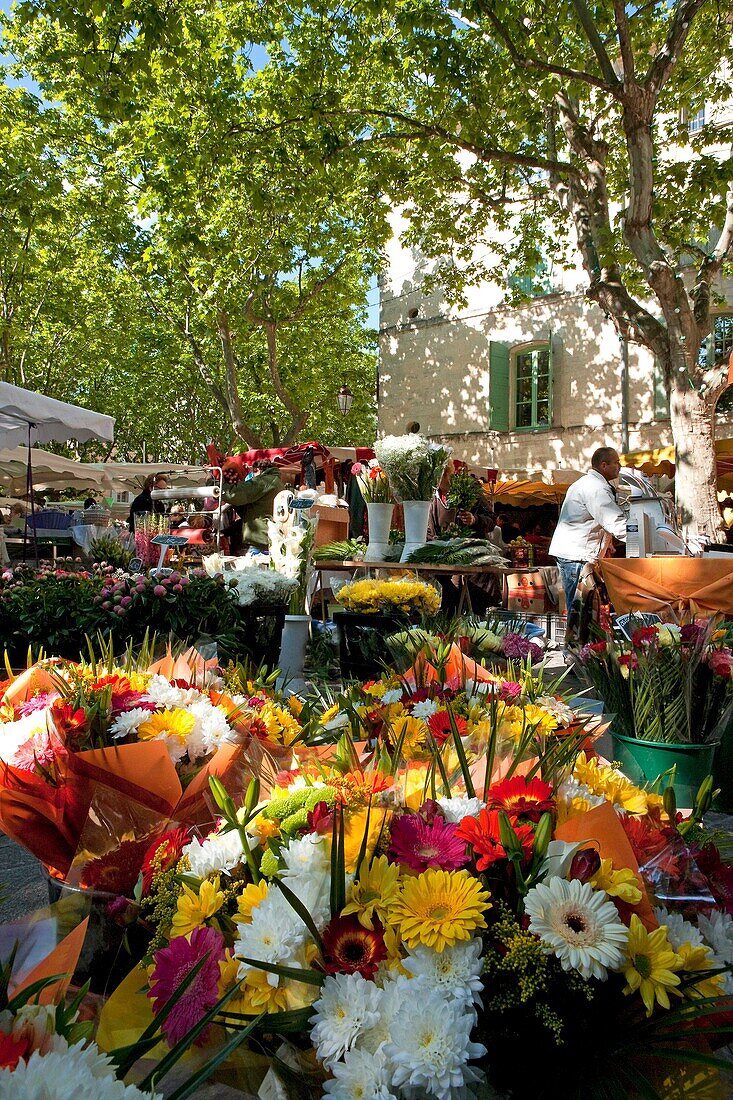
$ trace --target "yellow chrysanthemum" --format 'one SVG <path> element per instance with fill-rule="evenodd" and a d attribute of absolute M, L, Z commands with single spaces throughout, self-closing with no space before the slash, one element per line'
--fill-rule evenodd
<path fill-rule="evenodd" d="M 219 975 L 218 991 L 219 997 L 223 996 L 239 982 L 238 973 L 240 962 L 233 957 L 229 949 L 226 949 L 224 959 L 219 962 Z M 254 1014 L 245 990 L 244 985 L 242 985 L 239 992 L 227 1003 L 225 1011 L 233 1015 L 249 1015 Z"/>
<path fill-rule="evenodd" d="M 412 948 L 422 943 L 440 953 L 448 946 L 454 946 L 457 942 L 469 940 L 477 929 L 487 927 L 483 915 L 490 906 L 489 894 L 474 877 L 464 870 L 451 872 L 430 868 L 417 877 L 404 879 L 397 898 L 390 908 L 389 919 L 396 927 L 405 943 Z"/>
<path fill-rule="evenodd" d="M 304 705 L 303 701 L 296 695 L 291 695 L 288 699 L 288 707 L 293 715 L 298 719 L 300 715 Z"/>
<path fill-rule="evenodd" d="M 196 719 L 194 715 L 182 708 L 153 713 L 138 728 L 138 739 L 145 741 L 161 737 L 173 738 L 181 744 L 185 744 L 189 735 L 194 727 Z"/>
<path fill-rule="evenodd" d="M 321 725 L 325 725 L 337 716 L 340 711 L 340 707 L 338 703 L 334 703 L 331 707 L 326 710 L 320 717 L 319 722 Z"/>
<path fill-rule="evenodd" d="M 695 945 L 688 943 L 681 943 L 676 950 L 682 961 L 682 970 L 693 973 L 702 972 L 717 968 L 710 948 L 705 944 Z M 718 974 L 705 978 L 701 978 L 693 985 L 686 988 L 686 996 L 691 998 L 708 997 L 719 997 L 724 991 L 724 974 Z"/>
<path fill-rule="evenodd" d="M 149 685 L 151 678 L 150 674 L 134 671 L 129 673 L 124 673 L 127 677 L 130 683 L 131 689 L 136 692 L 142 692 L 146 691 Z"/>
<path fill-rule="evenodd" d="M 273 742 L 287 746 L 293 743 L 302 731 L 302 727 L 291 713 L 274 703 L 268 702 L 258 711 L 258 717 L 265 725 L 268 737 Z"/>
<path fill-rule="evenodd" d="M 600 765 L 596 759 L 586 759 L 585 753 L 581 751 L 576 759 L 573 775 L 578 782 L 588 787 L 592 793 L 603 796 L 613 804 L 630 813 L 639 814 L 647 814 L 650 803 L 649 798 L 646 792 L 637 787 L 621 773 L 608 765 Z"/>
<path fill-rule="evenodd" d="M 571 800 L 567 801 L 558 798 L 557 807 L 557 827 L 561 826 L 571 819 L 592 809 L 593 807 L 590 801 L 582 796 L 574 796 Z"/>
<path fill-rule="evenodd" d="M 440 593 L 431 585 L 420 581 L 398 580 L 377 581 L 371 580 L 361 580 L 342 587 L 339 592 L 339 603 L 349 610 L 371 613 L 384 609 L 397 610 L 405 612 L 420 612 L 424 614 L 435 614 L 440 606 Z"/>
<path fill-rule="evenodd" d="M 266 899 L 268 892 L 268 883 L 263 879 L 257 884 L 252 883 L 247 885 L 237 899 L 238 912 L 233 919 L 238 922 L 250 922 L 251 918 L 252 910 L 260 905 Z"/>
<path fill-rule="evenodd" d="M 649 1018 L 656 1002 L 664 1008 L 670 1008 L 669 991 L 679 994 L 676 988 L 681 982 L 676 972 L 682 968 L 682 958 L 669 946 L 667 926 L 661 926 L 649 934 L 637 915 L 632 914 L 626 951 L 628 961 L 623 973 L 627 983 L 623 993 L 628 994 L 639 991 Z"/>
<path fill-rule="evenodd" d="M 558 722 L 555 717 L 542 707 L 536 704 L 529 703 L 524 707 L 525 720 L 526 726 L 534 727 L 539 734 L 546 734 L 551 732 L 558 728 Z"/>
<path fill-rule="evenodd" d="M 395 900 L 399 891 L 399 867 L 395 864 L 390 864 L 384 855 L 374 859 L 370 867 L 362 866 L 359 880 L 353 884 L 350 899 L 342 911 L 342 915 L 356 914 L 359 922 L 366 929 L 373 930 L 375 916 L 384 926 L 388 908 Z"/>
<path fill-rule="evenodd" d="M 252 828 L 261 841 L 263 847 L 266 847 L 266 839 L 278 836 L 280 829 L 279 822 L 266 818 L 261 813 L 248 828 Z"/>
<path fill-rule="evenodd" d="M 598 871 L 590 881 L 591 887 L 604 890 L 610 897 L 617 897 L 629 905 L 636 905 L 641 901 L 642 895 L 636 876 L 629 867 L 614 871 L 611 859 L 602 859 Z"/>
<path fill-rule="evenodd" d="M 173 918 L 171 929 L 171 938 L 186 935 L 195 928 L 200 926 L 220 909 L 225 899 L 224 893 L 219 890 L 219 876 L 212 881 L 204 880 L 197 893 L 183 883 L 183 893 L 178 897 L 177 910 Z"/>

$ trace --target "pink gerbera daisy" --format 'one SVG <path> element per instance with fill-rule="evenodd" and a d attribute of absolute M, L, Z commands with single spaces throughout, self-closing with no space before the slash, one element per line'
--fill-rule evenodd
<path fill-rule="evenodd" d="M 391 829 L 390 860 L 404 864 L 413 871 L 421 872 L 430 867 L 450 871 L 464 866 L 467 861 L 466 843 L 456 836 L 456 825 L 436 816 L 430 823 L 420 814 L 403 814 L 393 820 Z"/>
<path fill-rule="evenodd" d="M 62 742 L 55 736 L 45 730 L 35 736 L 30 738 L 17 749 L 12 759 L 13 766 L 26 771 L 35 771 L 39 766 L 47 770 L 51 768 L 57 758 L 65 753 L 65 748 Z"/>
<path fill-rule="evenodd" d="M 161 1027 L 171 1048 L 194 1027 L 218 1001 L 219 962 L 224 956 L 224 939 L 218 930 L 208 927 L 196 927 L 188 936 L 175 937 L 167 946 L 156 953 L 150 988 L 147 995 L 153 1000 L 153 1008 L 156 1013 L 161 1010 L 196 964 L 204 955 L 209 955 L 191 983 L 173 1007 Z"/>
<path fill-rule="evenodd" d="M 25 717 L 32 713 L 45 709 L 53 703 L 60 696 L 56 691 L 40 693 L 21 703 L 16 707 L 16 711 L 19 716 Z"/>

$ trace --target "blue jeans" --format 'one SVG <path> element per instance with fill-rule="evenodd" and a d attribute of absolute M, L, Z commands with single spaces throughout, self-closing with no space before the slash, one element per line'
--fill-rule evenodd
<path fill-rule="evenodd" d="M 566 600 L 568 620 L 569 620 L 581 571 L 586 562 L 557 558 L 556 560 L 558 566 Z"/>

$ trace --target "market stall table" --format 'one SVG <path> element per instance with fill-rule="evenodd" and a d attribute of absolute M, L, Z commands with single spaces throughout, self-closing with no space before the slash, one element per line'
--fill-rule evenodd
<path fill-rule="evenodd" d="M 597 564 L 608 592 L 611 603 L 617 614 L 635 611 L 653 612 L 667 618 L 684 613 L 705 616 L 720 614 L 733 617 L 733 562 L 716 558 L 696 558 L 676 556 L 660 556 L 647 558 L 607 559 Z"/>
<path fill-rule="evenodd" d="M 33 546 L 34 540 L 38 548 L 51 547 L 53 560 L 56 561 L 58 549 L 73 550 L 73 541 L 70 531 L 50 531 L 46 533 L 37 530 L 35 540 L 31 534 L 26 540 L 22 536 L 16 537 L 5 537 L 6 547 L 16 546 L 29 548 Z"/>
<path fill-rule="evenodd" d="M 333 572 L 363 570 L 367 575 L 375 571 L 397 572 L 401 573 L 408 572 L 421 576 L 440 575 L 454 575 L 460 577 L 460 596 L 457 610 L 458 614 L 473 611 L 468 585 L 469 578 L 473 576 L 492 574 L 500 577 L 502 585 L 502 602 L 506 607 L 507 591 L 507 577 L 512 574 L 537 572 L 535 567 L 525 568 L 509 565 L 467 565 L 423 563 L 374 562 L 349 560 L 345 561 L 318 561 L 314 563 L 317 579 L 317 583 L 314 598 L 318 592 L 320 597 L 322 617 L 325 622 L 326 616 L 323 576 L 326 571 Z"/>

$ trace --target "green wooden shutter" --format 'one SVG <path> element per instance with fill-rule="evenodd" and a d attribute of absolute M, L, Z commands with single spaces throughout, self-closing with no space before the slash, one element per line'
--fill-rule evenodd
<path fill-rule="evenodd" d="M 653 385 L 653 414 L 655 420 L 670 418 L 669 400 L 664 382 L 664 375 L 661 363 L 655 358 L 654 364 Z"/>
<path fill-rule="evenodd" d="M 498 431 L 509 431 L 510 354 L 509 345 L 503 342 L 491 340 L 490 345 L 490 362 L 489 416 L 490 429 Z"/>
<path fill-rule="evenodd" d="M 549 426 L 552 427 L 554 420 L 554 394 L 555 374 L 562 356 L 562 341 L 561 336 L 553 334 L 551 329 L 548 337 L 549 357 Z"/>

